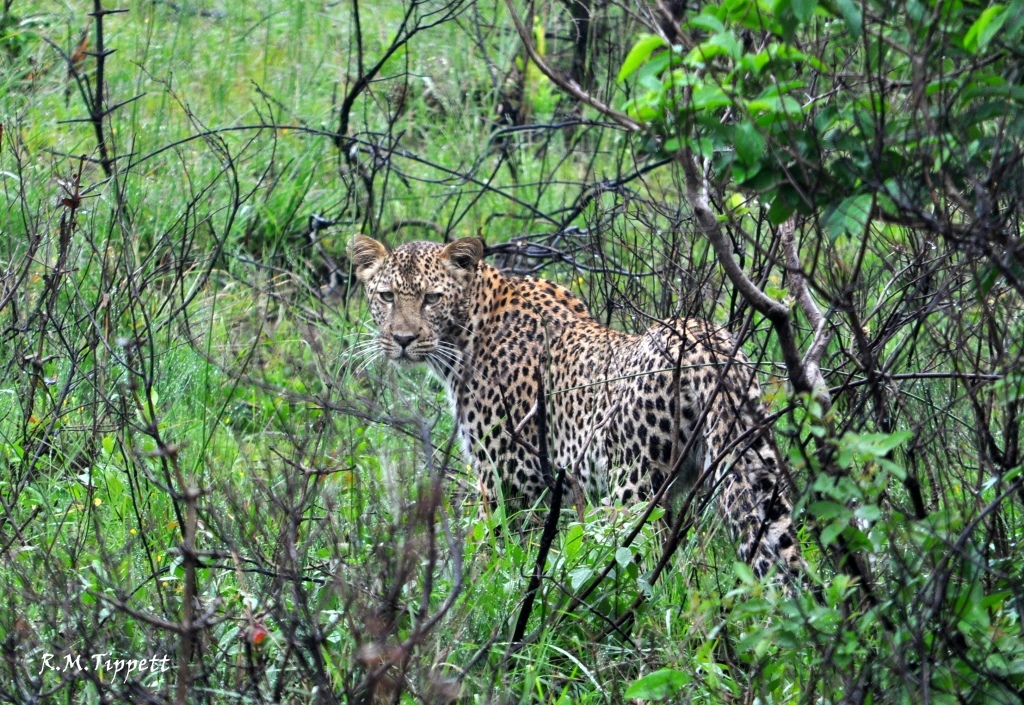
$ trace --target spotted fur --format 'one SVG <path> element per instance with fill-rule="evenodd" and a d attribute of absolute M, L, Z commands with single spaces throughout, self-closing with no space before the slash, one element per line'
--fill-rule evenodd
<path fill-rule="evenodd" d="M 543 380 L 551 464 L 571 470 L 591 497 L 627 504 L 654 496 L 686 447 L 691 451 L 679 463 L 690 483 L 714 463 L 713 480 L 720 484 L 720 510 L 738 540 L 740 556 L 763 576 L 776 561 L 793 572 L 803 564 L 791 521 L 791 505 L 780 481 L 780 460 L 764 421 L 765 412 L 754 370 L 727 332 L 704 321 L 675 319 L 660 323 L 641 335 L 628 335 L 602 326 L 567 288 L 541 279 L 507 277 L 482 260 L 482 242 L 472 237 L 445 245 L 415 241 L 390 251 L 373 239 L 356 235 L 349 244 L 349 256 L 366 290 L 381 350 L 392 362 L 426 363 L 443 381 L 453 401 L 459 432 L 470 461 L 476 466 L 482 495 L 492 507 L 500 496 L 511 508 L 529 507 L 541 499 L 551 483 L 539 459 L 538 381 Z M 680 480 L 673 489 L 677 497 L 687 484 Z"/>

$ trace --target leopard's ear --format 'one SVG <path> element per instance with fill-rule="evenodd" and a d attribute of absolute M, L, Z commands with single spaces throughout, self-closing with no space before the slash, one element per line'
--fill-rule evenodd
<path fill-rule="evenodd" d="M 465 237 L 446 245 L 442 251 L 442 258 L 447 261 L 456 274 L 471 277 L 476 271 L 477 265 L 482 258 L 484 250 L 482 239 L 475 237 Z"/>
<path fill-rule="evenodd" d="M 362 283 L 367 284 L 377 272 L 388 252 L 385 246 L 372 238 L 356 234 L 350 239 L 347 248 L 347 253 L 353 265 L 356 276 Z"/>

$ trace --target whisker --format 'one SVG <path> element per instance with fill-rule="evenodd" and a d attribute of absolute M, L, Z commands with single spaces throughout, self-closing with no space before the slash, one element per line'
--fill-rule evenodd
<path fill-rule="evenodd" d="M 440 355 L 435 351 L 426 355 L 426 360 L 435 371 L 441 374 L 442 377 L 447 376 L 446 372 L 454 375 L 454 367 L 444 356 Z"/>
<path fill-rule="evenodd" d="M 357 375 L 365 369 L 376 362 L 379 359 L 384 357 L 383 350 L 377 349 L 372 352 L 356 369 L 352 371 L 352 376 Z"/>
<path fill-rule="evenodd" d="M 349 347 L 348 352 L 357 352 L 378 346 L 380 341 L 376 338 L 365 340 Z"/>
<path fill-rule="evenodd" d="M 453 344 L 446 341 L 439 341 L 438 348 L 444 350 L 444 352 L 452 358 L 453 366 L 459 366 L 464 373 L 467 363 L 467 359 L 462 349 Z M 471 364 L 471 368 L 476 366 Z"/>
<path fill-rule="evenodd" d="M 361 360 L 368 356 L 372 356 L 381 349 L 377 344 L 372 346 L 367 346 L 360 349 L 351 351 L 349 357 L 350 360 L 355 361 Z"/>
<path fill-rule="evenodd" d="M 457 349 L 439 344 L 438 346 L 432 354 L 445 361 L 449 370 L 455 373 L 455 366 L 461 362 L 461 355 Z"/>

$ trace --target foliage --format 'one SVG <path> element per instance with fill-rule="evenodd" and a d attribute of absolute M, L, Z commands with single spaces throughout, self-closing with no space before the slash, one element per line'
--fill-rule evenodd
<path fill-rule="evenodd" d="M 366 2 L 128 2 L 120 14 L 105 2 L 13 0 L 0 13 L 0 178 L 7 206 L 0 215 L 0 441 L 0 701 L 7 702 L 744 702 L 1016 702 L 1024 689 L 1021 413 L 1022 394 L 1021 56 L 1024 4 L 962 1 L 728 0 L 712 3 L 535 2 L 523 24 L 531 56 L 506 5 L 458 0 Z M 669 316 L 703 316 L 731 329 L 758 367 L 790 473 L 810 575 L 802 587 L 754 580 L 715 515 L 712 488 L 701 488 L 672 516 L 652 507 L 566 506 L 543 566 L 539 520 L 478 513 L 442 389 L 422 372 L 381 366 L 362 343 L 370 329 L 342 252 L 354 230 L 389 242 L 482 235 L 492 261 L 510 271 L 558 279 L 579 293 L 599 320 L 632 331 Z M 793 392 L 792 356 L 819 362 L 828 395 Z M 531 573 L 543 576 L 532 611 L 521 607 Z M 127 661 L 168 657 L 145 671 Z M 624 133 L 619 110 L 641 129 Z"/>
<path fill-rule="evenodd" d="M 635 77 L 636 95 L 627 104 L 629 111 L 650 126 L 662 149 L 672 152 L 685 145 L 713 163 L 715 172 L 769 206 L 770 221 L 777 225 L 795 213 L 821 220 L 828 236 L 860 236 L 871 219 L 933 230 L 949 238 L 969 236 L 983 242 L 996 236 L 1012 203 L 1020 177 L 1020 93 L 1014 83 L 1021 59 L 1012 50 L 1024 30 L 1024 5 L 946 2 L 896 4 L 881 2 L 762 2 L 740 0 L 706 4 L 680 25 L 678 38 L 693 41 L 669 46 L 664 36 L 646 35 L 637 42 L 623 64 L 618 80 Z"/>

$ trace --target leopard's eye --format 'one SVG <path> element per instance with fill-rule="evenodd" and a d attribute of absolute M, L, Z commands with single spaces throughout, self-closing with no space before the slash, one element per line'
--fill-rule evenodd
<path fill-rule="evenodd" d="M 390 291 L 379 291 L 378 294 L 381 300 L 387 303 L 394 303 L 394 293 Z"/>
<path fill-rule="evenodd" d="M 424 294 L 424 303 L 428 305 L 433 305 L 440 301 L 441 297 L 441 293 L 432 292 Z"/>

